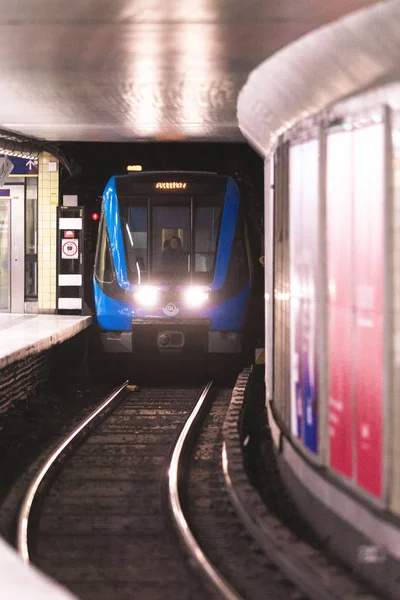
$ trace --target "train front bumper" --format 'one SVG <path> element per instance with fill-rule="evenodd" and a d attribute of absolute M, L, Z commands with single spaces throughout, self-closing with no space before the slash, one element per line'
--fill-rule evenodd
<path fill-rule="evenodd" d="M 100 333 L 101 346 L 103 351 L 109 353 L 131 353 L 135 354 L 160 352 L 161 353 L 179 353 L 185 351 L 193 351 L 205 353 L 226 354 L 237 354 L 241 352 L 242 346 L 242 335 L 235 331 L 210 331 L 210 320 L 193 318 L 181 319 L 148 318 L 144 319 L 132 319 L 132 331 L 104 331 Z"/>

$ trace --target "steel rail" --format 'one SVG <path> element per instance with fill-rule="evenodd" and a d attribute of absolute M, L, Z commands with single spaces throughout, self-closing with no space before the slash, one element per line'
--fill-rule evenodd
<path fill-rule="evenodd" d="M 180 500 L 179 487 L 179 475 L 181 468 L 183 454 L 188 444 L 189 435 L 210 392 L 213 383 L 211 380 L 205 387 L 192 412 L 186 422 L 179 436 L 173 451 L 168 472 L 168 489 L 170 506 L 175 522 L 177 530 L 186 548 L 192 558 L 214 588 L 227 600 L 243 600 L 241 596 L 237 593 L 209 560 L 197 542 L 193 534 L 185 517 Z"/>
<path fill-rule="evenodd" d="M 25 495 L 18 515 L 17 526 L 17 549 L 23 561 L 27 564 L 30 562 L 28 536 L 29 519 L 37 491 L 45 476 L 62 453 L 71 443 L 96 417 L 101 415 L 116 399 L 129 383 L 128 379 L 118 388 L 94 411 L 77 426 L 68 436 L 51 454 L 46 460 L 31 483 Z"/>

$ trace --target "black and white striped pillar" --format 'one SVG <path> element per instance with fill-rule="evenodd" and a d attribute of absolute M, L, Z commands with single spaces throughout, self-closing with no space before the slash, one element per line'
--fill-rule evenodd
<path fill-rule="evenodd" d="M 61 314 L 81 314 L 83 307 L 84 261 L 84 208 L 77 206 L 72 207 L 68 206 L 59 206 L 57 215 L 58 229 L 57 281 L 57 312 Z"/>

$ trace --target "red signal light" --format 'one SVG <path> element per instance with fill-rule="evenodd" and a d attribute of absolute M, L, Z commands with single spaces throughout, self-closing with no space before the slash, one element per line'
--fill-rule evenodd
<path fill-rule="evenodd" d="M 98 221 L 99 219 L 99 214 L 95 212 L 93 212 L 91 216 L 92 220 L 94 221 Z"/>

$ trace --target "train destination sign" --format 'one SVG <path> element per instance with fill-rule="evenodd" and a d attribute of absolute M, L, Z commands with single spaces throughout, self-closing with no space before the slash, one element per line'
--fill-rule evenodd
<path fill-rule="evenodd" d="M 158 182 L 154 185 L 156 189 L 186 189 L 188 183 L 184 182 Z"/>

